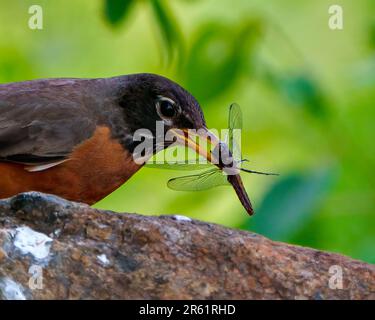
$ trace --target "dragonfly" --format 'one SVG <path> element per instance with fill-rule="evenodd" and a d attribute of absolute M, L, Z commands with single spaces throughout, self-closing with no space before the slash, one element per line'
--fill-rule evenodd
<path fill-rule="evenodd" d="M 251 170 L 243 167 L 244 163 L 249 161 L 246 159 L 242 159 L 239 146 L 235 138 L 235 130 L 242 130 L 243 122 L 243 118 L 241 108 L 237 103 L 230 104 L 228 122 L 228 133 L 225 142 L 221 142 L 213 149 L 212 153 L 219 161 L 214 165 L 211 163 L 191 163 L 191 161 L 187 161 L 171 163 L 147 163 L 145 167 L 152 168 L 157 168 L 170 170 L 191 171 L 200 171 L 196 173 L 170 179 L 166 185 L 171 189 L 177 191 L 198 191 L 207 190 L 219 186 L 232 186 L 234 189 L 241 203 L 249 215 L 253 215 L 254 211 L 251 202 L 242 182 L 240 172 L 251 173 L 265 175 L 279 175 L 274 173 L 270 173 Z"/>

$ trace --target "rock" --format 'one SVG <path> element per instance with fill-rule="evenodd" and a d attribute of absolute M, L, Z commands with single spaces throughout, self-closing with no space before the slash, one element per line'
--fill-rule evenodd
<path fill-rule="evenodd" d="M 0 200 L 0 298 L 5 299 L 375 299 L 375 266 L 358 261 L 336 254 L 272 241 L 259 235 L 194 220 L 181 216 L 165 216 L 155 217 L 99 211 L 82 204 L 69 202 L 54 196 L 31 192 L 18 195 L 10 199 Z"/>

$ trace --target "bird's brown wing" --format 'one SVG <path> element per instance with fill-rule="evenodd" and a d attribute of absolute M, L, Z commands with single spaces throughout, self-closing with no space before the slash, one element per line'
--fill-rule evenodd
<path fill-rule="evenodd" d="M 53 80 L 44 80 L 0 85 L 0 161 L 8 161 L 36 166 L 61 162 L 71 153 L 74 147 L 91 136 L 95 130 L 96 123 L 95 118 L 88 105 L 90 101 L 88 93 L 81 89 L 82 84 L 78 81 L 73 79 L 57 79 Z"/>

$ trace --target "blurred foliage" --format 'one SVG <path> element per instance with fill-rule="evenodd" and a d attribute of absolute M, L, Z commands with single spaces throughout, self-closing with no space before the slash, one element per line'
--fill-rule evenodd
<path fill-rule="evenodd" d="M 327 111 L 324 95 L 321 89 L 315 81 L 307 74 L 297 74 L 293 75 L 272 73 L 270 69 L 265 75 L 265 81 L 283 96 L 286 100 L 287 98 L 289 105 L 304 108 L 314 116 L 323 116 Z"/>
<path fill-rule="evenodd" d="M 158 26 L 166 49 L 165 52 L 167 61 L 171 60 L 176 50 L 181 55 L 182 44 L 183 44 L 179 30 L 179 27 L 165 0 L 146 0 L 151 4 L 152 11 Z M 118 26 L 127 16 L 138 0 L 105 0 L 104 12 L 106 18 L 111 25 Z"/>
<path fill-rule="evenodd" d="M 306 173 L 293 173 L 283 177 L 273 185 L 264 198 L 253 219 L 249 220 L 245 227 L 264 235 L 272 239 L 283 241 L 289 241 L 309 220 L 317 208 L 321 201 L 328 194 L 334 178 L 334 174 L 331 168 L 319 169 Z"/>
<path fill-rule="evenodd" d="M 260 28 L 259 21 L 250 21 L 237 25 L 224 25 L 217 22 L 213 22 L 202 26 L 198 31 L 191 48 L 184 70 L 182 80 L 201 102 L 207 103 L 212 99 L 217 98 L 235 85 L 237 79 L 241 76 L 243 69 L 248 69 L 247 65 L 251 62 L 251 55 L 259 36 Z M 220 73 L 220 77 L 216 76 Z"/>
<path fill-rule="evenodd" d="M 375 20 L 370 23 L 369 39 L 370 45 L 374 50 L 375 48 Z"/>
<path fill-rule="evenodd" d="M 235 0 L 219 4 L 206 0 L 146 0 L 58 1 L 38 0 L 44 11 L 44 29 L 32 31 L 27 26 L 29 7 L 33 0 L 2 2 L 0 6 L 0 79 L 1 83 L 36 78 L 61 77 L 103 77 L 140 72 L 154 72 L 174 79 L 192 92 L 200 101 L 210 127 L 223 128 L 227 127 L 227 110 L 231 102 L 239 102 L 245 117 L 242 144 L 244 157 L 249 158 L 251 169 L 278 172 L 280 177 L 243 175 L 244 183 L 256 209 L 256 215 L 250 219 L 244 211 L 231 188 L 219 188 L 198 193 L 170 191 L 165 186 L 166 181 L 176 174 L 167 170 L 143 169 L 118 190 L 99 203 L 96 207 L 122 211 L 154 214 L 177 213 L 209 221 L 256 231 L 275 239 L 342 253 L 375 263 L 375 175 L 374 120 L 375 80 L 375 42 L 374 5 L 372 0 L 339 0 L 344 9 L 344 30 L 335 31 L 328 29 L 328 8 L 332 3 L 327 0 L 303 2 L 293 0 L 277 1 Z M 168 63 L 160 64 L 160 56 Z"/>
<path fill-rule="evenodd" d="M 126 16 L 128 14 L 135 3 L 135 0 L 106 0 L 105 3 L 105 10 L 104 8 L 105 15 L 110 24 L 115 25 L 119 24 Z"/>
<path fill-rule="evenodd" d="M 173 56 L 174 50 L 181 50 L 182 43 L 181 36 L 179 32 L 179 28 L 172 15 L 165 2 L 161 0 L 151 0 L 153 11 L 161 32 L 162 38 L 163 39 L 167 49 L 166 52 L 169 59 Z M 181 51 L 179 52 L 181 55 Z"/>

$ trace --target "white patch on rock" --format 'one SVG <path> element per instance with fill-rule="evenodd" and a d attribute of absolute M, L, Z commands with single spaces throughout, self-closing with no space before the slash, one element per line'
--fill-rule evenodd
<path fill-rule="evenodd" d="M 22 286 L 8 277 L 7 277 L 0 279 L 0 289 L 3 299 L 8 300 L 26 300 L 26 297 L 25 297 L 23 292 L 24 290 Z"/>
<path fill-rule="evenodd" d="M 100 254 L 102 255 L 98 255 L 97 258 L 102 265 L 107 266 L 111 263 L 110 262 L 106 255 L 104 254 Z"/>
<path fill-rule="evenodd" d="M 192 221 L 192 219 L 188 217 L 180 215 L 174 215 L 173 218 L 177 221 L 188 221 L 188 222 Z"/>
<path fill-rule="evenodd" d="M 166 226 L 164 226 L 162 230 L 163 230 L 171 241 L 174 242 L 174 243 L 179 241 L 183 236 L 183 235 L 177 228 Z"/>
<path fill-rule="evenodd" d="M 314 274 L 313 273 L 309 271 L 304 270 L 300 272 L 300 275 L 304 278 L 309 278 L 309 279 L 314 277 Z"/>
<path fill-rule="evenodd" d="M 56 238 L 60 236 L 62 231 L 61 229 L 58 229 L 54 230 L 51 234 L 50 232 L 49 237 L 54 238 Z"/>
<path fill-rule="evenodd" d="M 45 259 L 49 254 L 53 239 L 49 237 L 42 233 L 37 232 L 28 227 L 19 227 L 15 230 L 14 243 L 13 241 L 14 246 L 18 248 L 23 254 L 30 254 L 37 259 Z"/>

